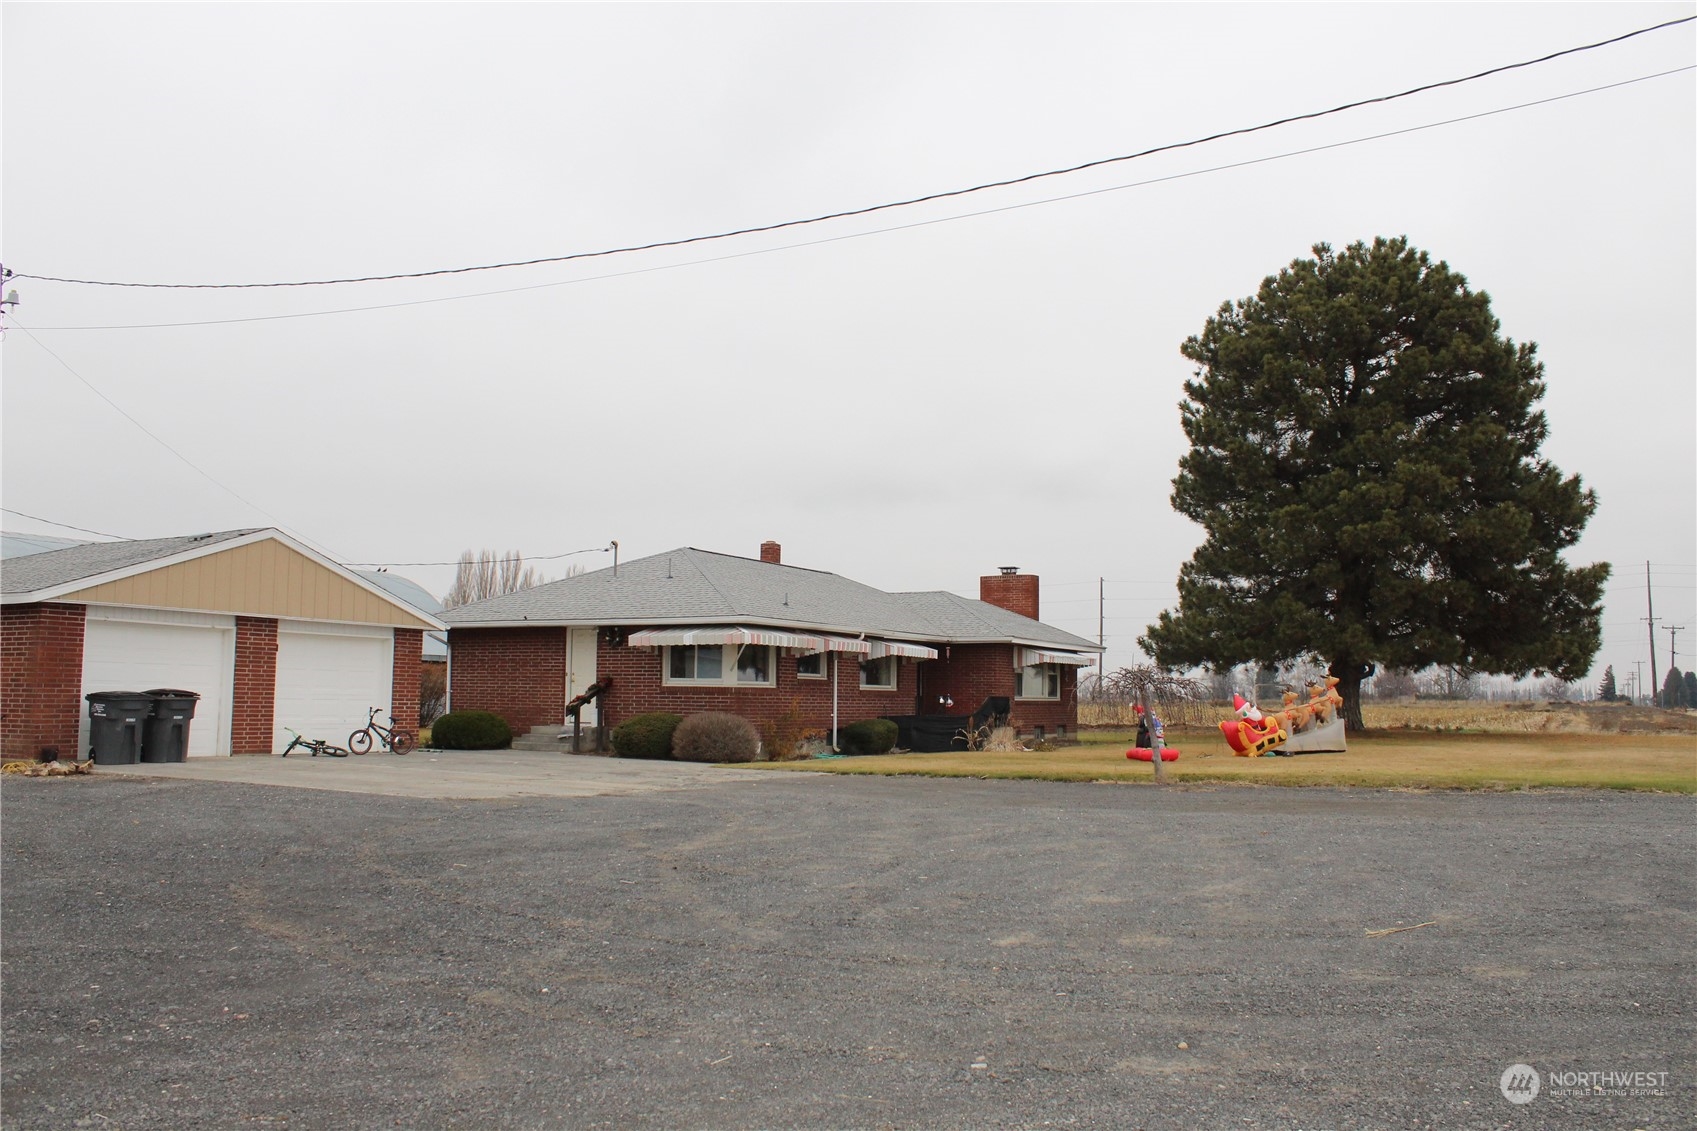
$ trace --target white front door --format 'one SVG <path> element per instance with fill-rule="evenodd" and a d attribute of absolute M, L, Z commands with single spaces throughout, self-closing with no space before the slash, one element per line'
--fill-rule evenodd
<path fill-rule="evenodd" d="M 567 631 L 567 658 L 566 699 L 567 703 L 585 692 L 596 680 L 596 652 L 598 629 L 594 627 L 570 627 Z M 598 725 L 598 701 L 583 706 L 580 717 L 585 728 Z"/>

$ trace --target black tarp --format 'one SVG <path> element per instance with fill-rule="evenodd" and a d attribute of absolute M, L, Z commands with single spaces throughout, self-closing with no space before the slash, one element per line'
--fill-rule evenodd
<path fill-rule="evenodd" d="M 897 748 L 915 752 L 942 752 L 967 749 L 966 731 L 1004 724 L 1012 709 L 1009 697 L 991 697 L 972 715 L 949 716 L 937 715 L 883 716 L 898 726 Z"/>

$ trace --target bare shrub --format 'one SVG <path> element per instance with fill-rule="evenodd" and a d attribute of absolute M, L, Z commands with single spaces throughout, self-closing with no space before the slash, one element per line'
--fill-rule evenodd
<path fill-rule="evenodd" d="M 759 754 L 761 739 L 754 725 L 740 716 L 723 712 L 704 712 L 684 719 L 677 727 L 672 739 L 673 759 L 683 761 L 719 763 L 753 762 Z"/>
<path fill-rule="evenodd" d="M 418 724 L 421 728 L 430 726 L 445 712 L 447 701 L 446 663 L 421 663 L 420 669 L 419 719 Z"/>
<path fill-rule="evenodd" d="M 785 761 L 801 759 L 810 756 L 803 748 L 808 729 L 798 700 L 792 698 L 786 709 L 762 724 L 759 729 L 764 746 L 764 756 L 773 761 Z"/>
<path fill-rule="evenodd" d="M 1124 722 L 1135 723 L 1134 705 L 1145 699 L 1168 726 L 1199 726 L 1205 722 L 1205 688 L 1201 682 L 1191 677 L 1177 675 L 1151 665 L 1146 664 L 1120 668 L 1104 679 L 1104 689 L 1117 703 L 1123 704 Z"/>

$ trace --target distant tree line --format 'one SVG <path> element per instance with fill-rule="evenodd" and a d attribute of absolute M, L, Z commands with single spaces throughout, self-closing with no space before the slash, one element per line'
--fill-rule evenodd
<path fill-rule="evenodd" d="M 1697 672 L 1692 671 L 1682 672 L 1676 667 L 1671 666 L 1661 688 L 1660 705 L 1665 708 L 1682 709 L 1697 707 Z"/>
<path fill-rule="evenodd" d="M 534 587 L 546 581 L 534 567 L 525 565 L 522 554 L 516 551 L 499 554 L 488 548 L 474 553 L 471 549 L 463 552 L 458 562 L 454 582 L 442 600 L 444 608 L 453 608 L 494 597 Z"/>

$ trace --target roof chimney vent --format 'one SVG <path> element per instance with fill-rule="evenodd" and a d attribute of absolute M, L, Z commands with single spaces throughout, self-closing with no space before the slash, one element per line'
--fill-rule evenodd
<path fill-rule="evenodd" d="M 982 576 L 980 580 L 980 600 L 1034 620 L 1039 619 L 1039 579 L 1036 574 L 1018 574 L 1018 567 L 999 567 L 999 574 Z"/>
<path fill-rule="evenodd" d="M 776 564 L 781 564 L 781 545 L 775 541 L 768 540 L 762 543 L 760 549 L 760 560 L 765 563 Z"/>

